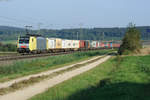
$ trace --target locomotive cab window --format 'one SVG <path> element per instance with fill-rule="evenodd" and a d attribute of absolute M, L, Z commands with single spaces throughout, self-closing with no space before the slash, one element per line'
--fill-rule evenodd
<path fill-rule="evenodd" d="M 19 43 L 29 43 L 29 38 L 20 38 Z"/>

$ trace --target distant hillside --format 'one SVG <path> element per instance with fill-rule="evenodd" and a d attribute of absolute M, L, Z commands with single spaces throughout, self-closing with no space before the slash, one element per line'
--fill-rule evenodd
<path fill-rule="evenodd" d="M 0 26 L 0 31 L 8 31 L 6 30 L 13 31 L 17 31 L 15 30 L 21 31 L 25 29 L 16 27 L 4 26 Z"/>
<path fill-rule="evenodd" d="M 6 26 L 0 26 L 0 41 L 12 40 L 16 40 L 18 35 L 22 33 L 26 33 L 25 32 L 23 28 L 14 27 Z"/>
<path fill-rule="evenodd" d="M 82 29 L 67 29 L 55 30 L 41 29 L 40 34 L 41 34 L 46 37 L 53 37 L 69 39 L 75 39 L 79 38 L 77 39 L 88 40 L 101 40 L 105 39 L 106 40 L 115 39 L 119 40 L 117 39 L 122 39 L 122 38 L 124 35 L 126 31 L 126 28 L 121 28 L 115 27 L 117 28 L 94 28 L 90 29 L 86 28 Z M 0 41 L 11 40 L 17 40 L 17 37 L 20 35 L 25 35 L 25 30 L 22 28 L 12 27 L 4 26 L 0 26 Z M 136 28 L 139 28 L 137 29 L 141 31 L 142 35 L 142 39 L 150 39 L 150 26 L 140 26 Z M 35 30 L 30 33 L 38 34 L 39 31 L 37 30 Z"/>

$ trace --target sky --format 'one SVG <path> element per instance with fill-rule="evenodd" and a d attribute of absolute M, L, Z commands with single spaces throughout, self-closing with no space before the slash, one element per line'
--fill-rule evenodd
<path fill-rule="evenodd" d="M 30 25 L 38 29 L 39 27 L 44 28 L 52 29 L 73 28 L 81 28 L 79 27 L 85 28 L 102 27 L 100 28 L 109 27 L 126 27 L 130 21 L 134 23 L 138 26 L 150 26 L 150 0 L 0 0 L 0 25 L 12 26 L 23 27 L 27 25 Z"/>

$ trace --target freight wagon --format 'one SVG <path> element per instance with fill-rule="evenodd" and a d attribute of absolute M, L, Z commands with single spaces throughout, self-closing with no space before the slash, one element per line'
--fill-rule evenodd
<path fill-rule="evenodd" d="M 47 50 L 50 52 L 61 52 L 74 51 L 79 49 L 79 41 L 77 40 L 71 40 L 56 38 L 47 38 Z"/>
<path fill-rule="evenodd" d="M 84 49 L 85 47 L 85 41 L 83 40 L 79 40 L 79 47 L 80 49 Z"/>
<path fill-rule="evenodd" d="M 98 48 L 101 48 L 101 43 L 102 42 L 98 41 Z"/>
<path fill-rule="evenodd" d="M 72 45 L 72 40 L 63 39 L 62 42 L 62 48 L 65 52 L 68 51 L 72 51 L 73 50 Z"/>
<path fill-rule="evenodd" d="M 95 41 L 90 41 L 90 48 L 97 48 L 97 42 Z"/>
<path fill-rule="evenodd" d="M 85 49 L 90 49 L 91 48 L 90 45 L 90 41 L 89 40 L 85 40 Z"/>
<path fill-rule="evenodd" d="M 63 51 L 62 48 L 62 39 L 58 38 L 47 38 L 47 51 L 50 52 L 58 52 Z"/>
<path fill-rule="evenodd" d="M 79 40 L 72 40 L 72 47 L 74 51 L 78 50 L 79 48 Z"/>
<path fill-rule="evenodd" d="M 119 48 L 120 47 L 120 43 L 113 43 L 112 46 L 113 44 L 113 48 Z"/>

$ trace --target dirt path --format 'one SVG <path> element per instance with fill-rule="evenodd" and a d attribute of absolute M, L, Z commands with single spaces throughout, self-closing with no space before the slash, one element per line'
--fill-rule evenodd
<path fill-rule="evenodd" d="M 45 75 L 49 75 L 56 72 L 70 68 L 77 64 L 83 64 L 90 61 L 98 58 L 102 56 L 96 56 L 98 57 L 91 58 L 91 59 L 80 62 L 67 66 L 55 69 L 43 72 L 37 74 L 33 74 L 28 76 L 23 77 L 8 81 L 9 82 L 0 83 L 0 88 L 5 88 L 10 86 L 15 83 L 17 83 L 21 81 L 30 79 L 32 77 L 37 77 Z"/>
<path fill-rule="evenodd" d="M 95 62 L 90 64 L 74 70 L 72 71 L 66 72 L 57 76 L 52 78 L 52 79 L 42 81 L 33 85 L 34 86 L 30 86 L 21 90 L 19 90 L 15 92 L 11 93 L 1 96 L 0 95 L 0 100 L 13 100 L 11 99 L 18 100 L 26 100 L 30 98 L 35 95 L 36 95 L 45 91 L 49 88 L 55 86 L 55 85 L 60 83 L 73 77 L 78 75 L 91 69 L 95 67 L 109 59 L 112 56 L 107 56 Z"/>

